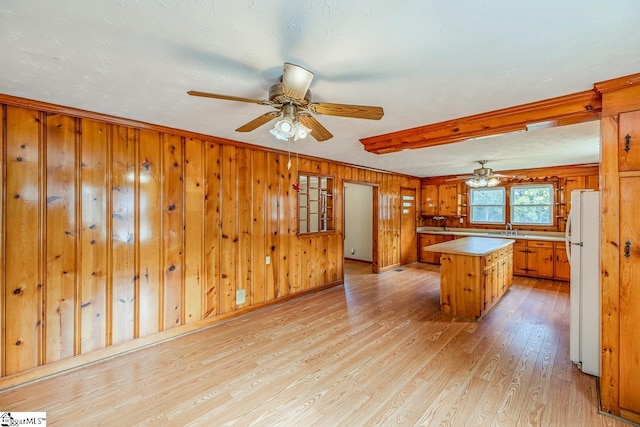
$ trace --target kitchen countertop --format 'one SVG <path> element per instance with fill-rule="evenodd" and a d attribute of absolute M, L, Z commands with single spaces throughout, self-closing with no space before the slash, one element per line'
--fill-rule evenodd
<path fill-rule="evenodd" d="M 524 240 L 536 240 L 558 242 L 565 242 L 565 237 L 563 232 L 558 232 L 518 231 L 517 234 L 503 235 L 504 231 L 494 230 L 469 229 L 461 228 L 444 229 L 443 227 L 419 227 L 416 229 L 417 233 L 441 235 L 447 235 L 471 237 L 496 238 L 502 238 Z"/>
<path fill-rule="evenodd" d="M 513 244 L 516 241 L 512 239 L 500 238 L 474 237 L 468 237 L 460 239 L 452 240 L 431 245 L 424 247 L 423 250 L 459 255 L 483 256 L 494 252 L 498 250 Z"/>

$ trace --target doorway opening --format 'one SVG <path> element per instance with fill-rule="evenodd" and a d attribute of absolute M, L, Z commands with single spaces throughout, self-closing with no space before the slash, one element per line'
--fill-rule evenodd
<path fill-rule="evenodd" d="M 377 273 L 378 269 L 376 241 L 374 237 L 377 227 L 376 201 L 377 197 L 377 186 L 369 184 L 353 182 L 344 182 L 344 259 L 371 264 L 372 272 Z"/>

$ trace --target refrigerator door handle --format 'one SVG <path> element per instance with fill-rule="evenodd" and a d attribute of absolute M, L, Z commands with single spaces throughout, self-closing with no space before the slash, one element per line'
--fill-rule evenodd
<path fill-rule="evenodd" d="M 565 229 L 565 248 L 569 265 L 571 262 L 571 247 L 570 249 L 571 243 L 570 239 L 571 217 L 571 210 L 568 215 L 566 224 Z"/>

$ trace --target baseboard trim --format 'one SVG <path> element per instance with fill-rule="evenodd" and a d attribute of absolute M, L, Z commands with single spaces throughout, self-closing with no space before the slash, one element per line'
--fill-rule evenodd
<path fill-rule="evenodd" d="M 176 327 L 156 333 L 155 334 L 114 345 L 88 353 L 74 356 L 23 371 L 0 378 L 0 392 L 57 375 L 95 363 L 101 362 L 115 357 L 171 340 L 175 338 L 206 329 L 257 310 L 283 303 L 290 300 L 296 299 L 334 287 L 345 284 L 343 279 L 302 291 L 273 300 L 204 319 L 189 324 Z"/>

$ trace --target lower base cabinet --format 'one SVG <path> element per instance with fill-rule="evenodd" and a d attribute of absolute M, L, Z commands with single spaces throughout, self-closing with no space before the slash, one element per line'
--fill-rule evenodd
<path fill-rule="evenodd" d="M 441 253 L 437 252 L 425 251 L 424 252 L 423 247 L 455 239 L 452 235 L 419 234 L 418 243 L 418 261 L 427 263 L 436 264 L 440 264 Z"/>
<path fill-rule="evenodd" d="M 566 254 L 564 242 L 558 242 L 535 240 L 521 240 L 516 241 L 514 245 L 514 274 L 518 275 L 561 280 L 568 281 L 570 272 L 569 265 Z"/>
<path fill-rule="evenodd" d="M 550 241 L 517 239 L 512 248 L 513 253 L 512 272 L 515 275 L 545 278 L 566 281 L 570 281 L 570 267 L 567 256 L 564 242 Z M 453 235 L 443 235 L 418 233 L 418 261 L 440 265 L 441 253 L 422 250 L 426 246 L 455 239 Z M 462 238 L 466 236 L 455 236 L 455 238 Z"/>
<path fill-rule="evenodd" d="M 513 274 L 513 247 L 512 245 L 483 256 L 460 255 L 446 253 L 441 256 L 442 263 L 441 274 L 441 310 L 446 313 L 465 318 L 478 320 L 484 316 L 500 299 L 511 286 Z"/>

